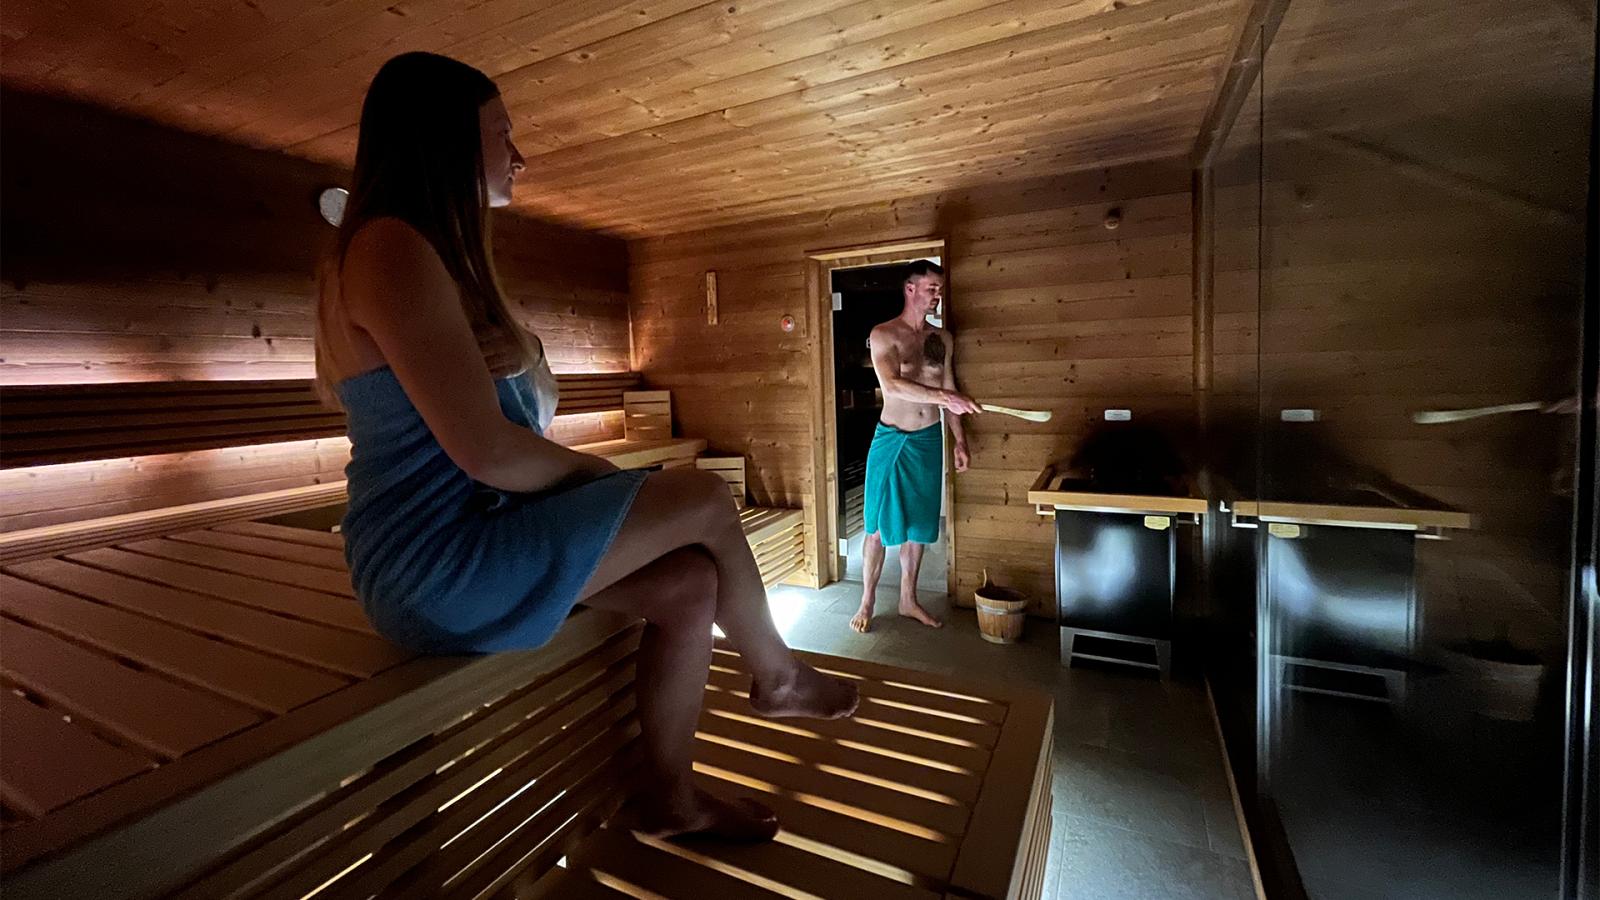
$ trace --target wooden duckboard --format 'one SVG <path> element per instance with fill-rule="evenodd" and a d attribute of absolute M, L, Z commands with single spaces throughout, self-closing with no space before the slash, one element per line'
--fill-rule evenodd
<path fill-rule="evenodd" d="M 570 851 L 567 865 L 519 885 L 519 898 L 654 896 L 671 900 L 803 896 L 917 900 L 940 898 L 1037 898 L 1041 895 L 1050 828 L 1050 760 L 1054 708 L 1047 694 L 957 680 L 864 661 L 802 653 L 815 666 L 856 681 L 864 698 L 856 718 L 835 722 L 758 719 L 747 708 L 749 677 L 736 653 L 718 646 L 696 741 L 696 771 L 703 788 L 727 797 L 750 796 L 777 809 L 784 828 L 774 843 L 738 847 L 706 841 L 663 842 L 604 828 Z"/>

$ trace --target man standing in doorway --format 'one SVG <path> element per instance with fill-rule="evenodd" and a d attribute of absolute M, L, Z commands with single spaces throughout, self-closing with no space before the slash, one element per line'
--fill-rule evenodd
<path fill-rule="evenodd" d="M 980 412 L 973 400 L 955 390 L 952 335 L 926 320 L 938 311 L 943 289 L 942 267 L 923 259 L 910 265 L 903 287 L 904 306 L 899 317 L 874 327 L 870 337 L 871 359 L 883 393 L 884 405 L 867 457 L 864 502 L 863 598 L 850 627 L 862 634 L 870 630 L 886 546 L 900 546 L 901 571 L 899 613 L 932 627 L 942 627 L 942 622 L 928 613 L 916 599 L 916 584 L 925 545 L 938 539 L 942 495 L 943 445 L 940 410 L 948 410 L 956 472 L 966 471 L 970 459 L 960 416 Z"/>

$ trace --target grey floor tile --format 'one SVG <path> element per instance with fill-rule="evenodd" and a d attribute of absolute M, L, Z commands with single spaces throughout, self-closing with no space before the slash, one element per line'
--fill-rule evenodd
<path fill-rule="evenodd" d="M 1203 849 L 1209 849 L 1202 798 L 1196 787 L 1135 755 L 1087 745 L 1074 745 L 1058 750 L 1053 794 L 1058 810 L 1068 814 L 1093 818 L 1128 830 Z"/>
<path fill-rule="evenodd" d="M 1056 897 L 1064 900 L 1244 900 L 1254 896 L 1250 875 L 1243 861 L 1189 846 L 1138 834 L 1090 818 L 1068 815 L 1061 820 L 1060 871 Z"/>

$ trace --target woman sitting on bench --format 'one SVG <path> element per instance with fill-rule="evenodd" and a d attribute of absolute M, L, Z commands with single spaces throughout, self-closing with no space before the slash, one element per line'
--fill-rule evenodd
<path fill-rule="evenodd" d="M 388 61 L 375 76 L 363 105 L 353 182 L 335 253 L 322 272 L 317 335 L 318 382 L 347 412 L 352 455 L 346 471 L 350 500 L 343 527 L 353 583 L 374 626 L 392 641 L 422 652 L 459 653 L 538 648 L 550 639 L 576 602 L 647 619 L 636 680 L 648 779 L 623 814 L 632 828 L 660 836 L 701 832 L 737 840 L 769 839 L 778 829 L 773 812 L 751 800 L 723 803 L 692 784 L 691 751 L 711 654 L 713 620 L 739 649 L 754 675 L 750 703 L 761 715 L 835 718 L 854 713 L 856 689 L 795 659 L 774 626 L 759 573 L 723 481 L 698 470 L 628 471 L 546 440 L 539 430 L 539 413 L 555 401 L 518 374 L 495 377 L 486 361 L 495 346 L 516 348 L 517 373 L 544 362 L 511 315 L 492 268 L 487 207 L 509 204 L 515 175 L 526 166 L 511 141 L 510 117 L 493 82 L 476 69 L 438 55 L 411 52 Z"/>

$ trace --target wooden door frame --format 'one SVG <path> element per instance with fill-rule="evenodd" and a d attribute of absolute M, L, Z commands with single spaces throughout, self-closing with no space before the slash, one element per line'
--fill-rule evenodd
<path fill-rule="evenodd" d="M 902 263 L 937 255 L 946 273 L 946 289 L 942 306 L 944 326 L 950 328 L 948 242 L 942 235 L 919 239 L 862 244 L 806 252 L 805 260 L 809 326 L 807 340 L 811 358 L 810 398 L 812 457 L 811 495 L 806 512 L 808 529 L 807 564 L 815 588 L 841 580 L 841 559 L 838 549 L 837 399 L 835 386 L 830 273 L 835 270 Z M 943 479 L 944 503 L 946 511 L 947 581 L 952 597 L 955 589 L 955 519 L 949 479 Z"/>

